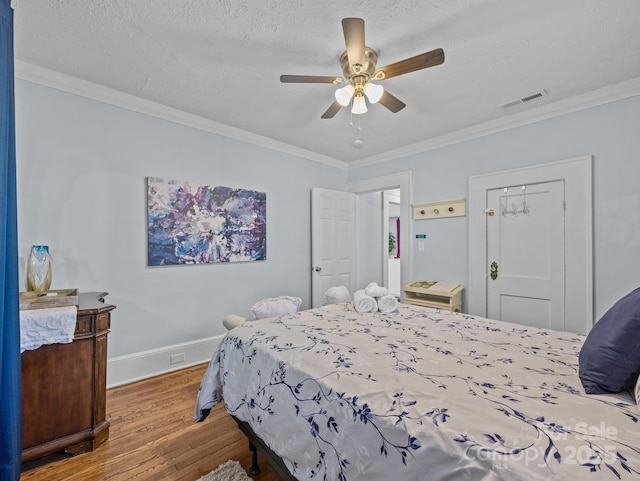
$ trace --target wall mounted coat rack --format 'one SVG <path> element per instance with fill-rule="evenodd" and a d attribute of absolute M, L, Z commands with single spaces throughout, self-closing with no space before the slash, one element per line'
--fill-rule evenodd
<path fill-rule="evenodd" d="M 417 220 L 454 217 L 462 216 L 466 215 L 466 198 L 457 198 L 453 199 L 422 203 L 412 204 L 413 214 L 413 219 Z"/>

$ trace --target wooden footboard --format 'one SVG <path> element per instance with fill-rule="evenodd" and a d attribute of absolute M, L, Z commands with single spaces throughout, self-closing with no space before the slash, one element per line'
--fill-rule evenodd
<path fill-rule="evenodd" d="M 249 441 L 249 447 L 252 453 L 252 464 L 250 470 L 250 474 L 257 474 L 260 470 L 257 458 L 258 451 L 263 455 L 284 481 L 298 481 L 289 471 L 281 458 L 277 455 L 257 436 L 248 423 L 240 420 L 232 416 L 238 425 L 239 429 L 245 434 Z"/>

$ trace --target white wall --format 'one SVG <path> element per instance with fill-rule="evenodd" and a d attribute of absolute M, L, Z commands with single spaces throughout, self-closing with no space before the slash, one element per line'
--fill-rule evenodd
<path fill-rule="evenodd" d="M 640 97 L 636 96 L 516 128 L 384 163 L 364 167 L 349 171 L 349 182 L 409 170 L 413 171 L 414 203 L 468 196 L 468 176 L 476 175 L 586 155 L 594 155 L 593 179 L 594 219 L 594 283 L 595 319 L 599 318 L 617 299 L 640 285 L 640 148 Z M 414 234 L 427 234 L 425 252 L 417 252 L 415 239 L 412 240 L 414 252 L 413 275 L 415 279 L 442 279 L 468 285 L 468 218 L 458 218 L 414 221 Z"/>
<path fill-rule="evenodd" d="M 82 291 L 109 291 L 106 301 L 117 306 L 112 315 L 112 329 L 109 339 L 109 359 L 221 335 L 226 332 L 221 323 L 224 314 L 233 313 L 249 316 L 251 304 L 262 298 L 283 294 L 302 297 L 306 308 L 310 303 L 310 190 L 313 186 L 345 190 L 347 171 L 213 134 L 18 79 L 16 87 L 16 104 L 19 252 L 22 263 L 32 243 L 49 245 L 54 259 L 53 289 L 78 288 Z M 267 260 L 260 262 L 150 268 L 146 266 L 146 201 L 145 180 L 149 176 L 260 190 L 267 193 Z"/>

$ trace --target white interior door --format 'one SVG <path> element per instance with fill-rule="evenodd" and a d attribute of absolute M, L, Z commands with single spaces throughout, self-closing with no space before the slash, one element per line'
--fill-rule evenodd
<path fill-rule="evenodd" d="M 494 214 L 487 216 L 487 303 L 487 317 L 500 320 L 565 331 L 565 242 L 564 181 L 551 182 L 522 186 L 511 186 L 487 191 L 487 206 Z"/>
<path fill-rule="evenodd" d="M 312 244 L 312 308 L 321 306 L 324 293 L 332 286 L 345 285 L 353 295 L 355 284 L 356 258 L 356 195 L 349 192 L 343 192 L 317 188 L 312 188 L 311 214 L 312 220 L 311 230 Z"/>
<path fill-rule="evenodd" d="M 591 155 L 563 160 L 469 177 L 469 279 L 468 302 L 470 314 L 487 317 L 487 291 L 491 260 L 488 259 L 487 232 L 487 192 L 494 189 L 501 189 L 506 186 L 516 186 L 516 190 L 522 185 L 542 184 L 559 180 L 563 180 L 565 201 L 564 210 L 564 240 L 565 244 L 564 255 L 565 281 L 564 289 L 565 309 L 565 330 L 572 333 L 587 334 L 593 325 L 593 310 L 592 241 L 593 236 L 592 217 L 592 179 L 591 172 L 592 160 Z M 529 252 L 521 248 L 519 255 L 523 257 L 529 256 Z M 522 311 L 519 318 L 523 319 L 527 313 Z M 499 215 L 499 205 L 496 209 L 495 216 Z"/>

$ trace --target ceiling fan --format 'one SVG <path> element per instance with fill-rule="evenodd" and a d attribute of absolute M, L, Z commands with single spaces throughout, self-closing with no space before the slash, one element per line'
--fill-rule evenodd
<path fill-rule="evenodd" d="M 340 62 L 344 77 L 291 75 L 281 75 L 279 80 L 283 83 L 327 83 L 338 85 L 347 82 L 346 86 L 339 89 L 335 92 L 335 100 L 320 118 L 326 119 L 334 117 L 340 109 L 352 103 L 351 113 L 356 114 L 362 114 L 367 112 L 365 96 L 370 103 L 379 103 L 395 114 L 407 105 L 380 86 L 370 80 L 383 80 L 444 63 L 444 51 L 440 48 L 382 67 L 376 68 L 378 57 L 377 52 L 365 45 L 365 33 L 364 20 L 359 18 L 343 18 L 342 23 L 346 47 L 346 51 L 340 56 Z"/>

